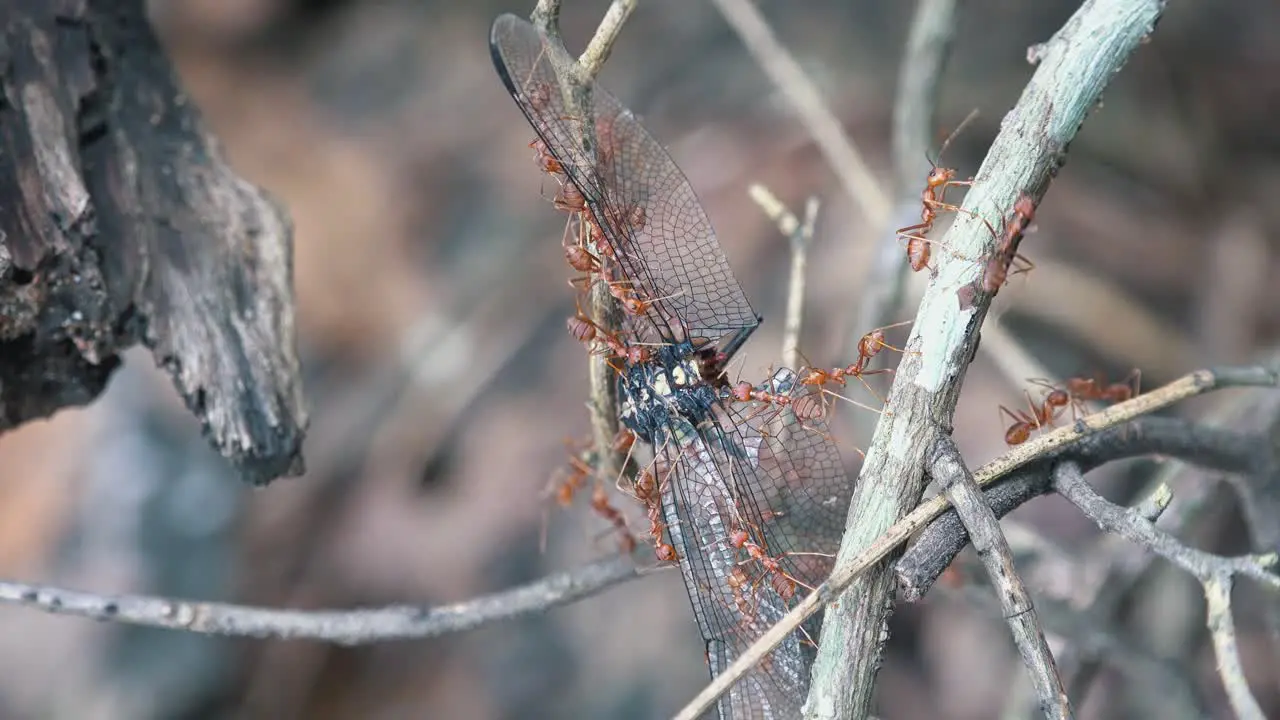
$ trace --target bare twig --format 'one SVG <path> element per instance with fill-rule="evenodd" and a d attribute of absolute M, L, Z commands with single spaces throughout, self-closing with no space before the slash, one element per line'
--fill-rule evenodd
<path fill-rule="evenodd" d="M 803 224 L 767 187 L 760 184 L 752 184 L 748 189 L 749 195 L 789 240 L 791 258 L 782 354 L 784 366 L 798 369 L 799 345 L 803 322 L 804 296 L 809 247 L 812 241 L 820 202 L 815 196 L 807 201 Z"/>
<path fill-rule="evenodd" d="M 1207 604 L 1206 619 L 1218 665 L 1218 673 L 1222 680 L 1230 703 L 1238 718 L 1242 720 L 1263 720 L 1265 716 L 1261 708 L 1249 689 L 1240 658 L 1232 616 L 1230 595 L 1233 583 L 1233 576 L 1225 573 L 1207 580 L 1203 584 Z"/>
<path fill-rule="evenodd" d="M 999 521 L 984 500 L 978 486 L 949 435 L 940 434 L 929 462 L 929 472 L 942 488 L 970 534 L 974 546 L 983 561 L 1019 651 L 1028 670 L 1042 710 L 1046 717 L 1060 719 L 1073 717 L 1073 712 L 1030 596 L 1016 570 L 1008 543 L 1000 529 Z"/>
<path fill-rule="evenodd" d="M 895 230 L 916 222 L 920 207 L 919 191 L 928 171 L 928 155 L 933 138 L 933 124 L 941 79 L 953 43 L 958 0 L 920 0 L 913 18 L 899 75 L 897 95 L 895 100 L 892 142 L 897 201 L 894 211 L 886 218 L 879 242 L 862 284 L 863 291 L 851 337 L 857 337 L 868 328 L 886 325 L 901 304 L 909 268 L 904 248 Z"/>
<path fill-rule="evenodd" d="M 897 191 L 900 196 L 918 196 L 920 184 L 929 171 L 928 156 L 934 137 L 934 120 L 941 82 L 955 36 L 955 19 L 961 2 L 957 0 L 919 0 L 910 28 L 898 80 L 898 90 L 894 105 L 892 144 Z"/>
<path fill-rule="evenodd" d="M 846 193 L 873 224 L 878 226 L 889 212 L 889 201 L 858 150 L 844 132 L 839 120 L 824 103 L 818 90 L 794 58 L 779 42 L 755 6 L 748 0 L 712 0 L 726 20 L 738 34 L 746 47 L 772 81 L 788 100 L 830 164 Z"/>
<path fill-rule="evenodd" d="M 624 23 L 636 7 L 637 0 L 614 0 L 578 61 L 589 77 L 594 77 L 608 58 Z"/>
<path fill-rule="evenodd" d="M 718 698 L 793 631 L 827 603 L 833 601 L 865 571 L 883 560 L 910 537 L 943 513 L 950 505 L 944 495 L 920 503 L 915 509 L 886 529 L 851 560 L 838 565 L 831 576 L 767 631 L 682 709 L 676 718 L 680 720 L 694 720 L 713 705 Z M 1071 427 L 1060 428 L 1014 449 L 974 472 L 976 482 L 984 487 L 1051 452 L 1094 433 L 1145 413 L 1149 413 L 1191 396 L 1219 388 L 1252 386 L 1273 387 L 1280 385 L 1276 370 L 1264 367 L 1244 367 L 1197 371 L 1152 392 L 1113 406 L 1103 412 L 1081 419 Z"/>
<path fill-rule="evenodd" d="M 1128 509 L 1119 507 L 1104 499 L 1091 488 L 1077 465 L 1069 462 L 1060 464 L 1053 475 L 1057 491 L 1076 506 L 1102 529 L 1144 546 L 1197 578 L 1203 585 L 1208 606 L 1207 621 L 1218 662 L 1218 669 L 1233 708 L 1240 718 L 1264 718 L 1262 710 L 1248 688 L 1240 661 L 1231 614 L 1230 593 L 1235 576 L 1244 575 L 1275 591 L 1280 591 L 1280 576 L 1274 571 L 1280 560 L 1276 553 L 1228 558 L 1207 553 L 1187 546 Z"/>
<path fill-rule="evenodd" d="M 1103 534 L 1085 556 L 1091 560 L 1084 573 L 1091 580 L 1078 584 L 1076 594 L 1070 598 L 1072 605 L 1100 622 L 1109 622 L 1132 594 L 1139 580 L 1150 566 L 1153 556 L 1115 535 Z M 1077 646 L 1078 640 L 1071 637 L 1072 643 L 1058 653 L 1068 680 L 1069 695 L 1081 703 L 1087 702 L 1090 687 L 1100 674 L 1104 658 L 1095 651 Z M 1178 495 L 1164 494 L 1172 507 L 1181 508 L 1203 506 L 1203 500 L 1213 495 L 1210 484 L 1201 483 Z M 1158 494 L 1170 488 L 1169 479 L 1188 468 L 1181 462 L 1172 462 L 1154 477 L 1150 485 Z M 1145 501 L 1134 506 L 1134 511 L 1154 523 L 1157 519 Z M 1175 513 L 1174 527 L 1182 527 L 1181 519 L 1190 513 Z M 1189 461 L 1195 457 L 1177 456 Z"/>
<path fill-rule="evenodd" d="M 628 558 L 613 558 L 549 577 L 524 586 L 459 603 L 435 607 L 398 606 L 344 611 L 293 611 L 142 596 L 109 596 L 0 580 L 0 602 L 24 605 L 47 612 L 146 626 L 225 636 L 320 640 L 349 646 L 391 640 L 421 639 L 468 630 L 493 621 L 512 619 L 578 600 L 641 574 Z"/>
<path fill-rule="evenodd" d="M 1235 397 L 1199 420 L 1215 429 L 1215 433 L 1229 432 L 1244 433 L 1245 437 L 1235 444 L 1238 450 L 1227 455 L 1240 454 L 1249 461 L 1235 466 L 1217 464 L 1226 459 L 1209 447 L 1199 453 L 1158 453 L 1180 459 L 1165 463 L 1149 484 L 1151 495 L 1175 484 L 1181 489 L 1161 515 L 1166 530 L 1172 532 L 1191 525 L 1221 493 L 1214 492 L 1216 485 L 1207 478 L 1179 478 L 1193 469 L 1192 461 L 1205 469 L 1226 471 L 1234 478 L 1270 478 L 1280 476 L 1279 445 L 1269 436 L 1269 429 L 1280 425 L 1280 398 L 1270 395 Z M 1078 584 L 1077 591 L 1071 598 L 1072 605 L 1107 623 L 1128 600 L 1155 556 L 1115 535 L 1103 534 L 1085 557 L 1099 559 L 1085 574 L 1097 576 L 1090 581 Z M 1067 654 L 1058 653 L 1065 674 L 1071 675 L 1068 694 L 1080 703 L 1086 703 L 1090 686 L 1099 675 L 1104 657 L 1088 648 L 1077 649 L 1078 664 L 1073 675 L 1069 670 L 1070 646 Z M 1146 513 L 1140 505 L 1135 510 L 1154 522 L 1156 518 Z M 1240 503 L 1246 508 L 1251 507 L 1250 501 L 1242 498 Z M 1276 545 L 1255 543 L 1254 547 L 1270 547 Z"/>

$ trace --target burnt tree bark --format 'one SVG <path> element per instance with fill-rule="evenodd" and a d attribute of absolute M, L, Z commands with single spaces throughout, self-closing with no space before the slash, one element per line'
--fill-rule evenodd
<path fill-rule="evenodd" d="M 148 21 L 144 0 L 0 0 L 4 28 L 0 49 L 0 432 L 68 406 L 87 404 L 102 391 L 125 350 L 141 341 L 168 373 L 215 448 L 234 463 L 247 481 L 257 484 L 304 471 L 300 451 L 306 423 L 296 351 L 292 281 L 292 229 L 284 210 L 229 168 L 187 97 Z"/>

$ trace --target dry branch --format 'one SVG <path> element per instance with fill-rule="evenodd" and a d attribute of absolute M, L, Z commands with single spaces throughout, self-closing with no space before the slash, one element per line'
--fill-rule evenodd
<path fill-rule="evenodd" d="M 917 222 L 921 211 L 920 192 L 928 172 L 928 158 L 934 133 L 933 127 L 941 80 L 952 46 L 959 0 L 919 0 L 912 22 L 898 79 L 897 95 L 894 102 L 892 145 L 897 199 L 893 210 L 882 222 L 874 254 L 862 282 L 862 293 L 851 338 L 856 338 L 867 329 L 888 324 L 902 302 L 909 271 L 904 245 L 895 230 Z"/>
<path fill-rule="evenodd" d="M 589 117 L 591 81 L 609 55 L 623 25 L 635 7 L 637 0 L 614 0 L 582 55 L 575 61 L 563 45 L 559 28 L 560 0 L 540 0 L 531 15 L 531 22 L 549 37 L 546 47 L 547 58 L 558 74 L 572 82 L 561 89 L 567 93 L 567 107 L 574 109 L 578 117 Z M 611 478 L 618 476 L 621 470 L 622 457 L 613 449 L 614 439 L 619 429 L 616 371 L 611 367 L 607 356 L 596 354 L 589 358 L 589 399 L 587 404 L 590 420 L 593 452 L 596 459 L 595 469 L 598 477 Z M 589 314 L 595 325 L 608 333 L 616 333 L 621 326 L 622 310 L 603 283 L 595 283 L 588 293 Z M 583 133 L 587 135 L 584 147 L 596 147 L 593 123 L 580 123 Z"/>
<path fill-rule="evenodd" d="M 803 222 L 764 185 L 754 184 L 747 189 L 750 197 L 777 226 L 779 230 L 789 241 L 790 257 L 790 266 L 782 348 L 783 366 L 794 369 L 799 367 L 799 344 L 802 333 L 808 252 L 813 238 L 820 202 L 815 196 L 807 201 Z"/>
<path fill-rule="evenodd" d="M 1029 673 L 1044 716 L 1056 720 L 1073 717 L 1073 712 L 1030 596 L 1016 570 L 1009 545 L 1002 532 L 997 517 L 983 499 L 982 494 L 953 440 L 943 433 L 939 438 L 928 462 L 928 471 L 940 485 L 971 536 L 973 544 L 985 566 L 1016 644 Z"/>
<path fill-rule="evenodd" d="M 778 40 L 758 9 L 748 0 L 713 0 L 721 13 L 774 84 L 784 95 L 831 165 L 846 194 L 873 223 L 879 224 L 888 213 L 889 201 L 855 145 L 847 137 L 839 120 L 824 103 L 817 88 L 795 59 Z"/>
<path fill-rule="evenodd" d="M 109 596 L 15 582 L 0 582 L 0 602 L 23 605 L 47 612 L 130 624 L 225 636 L 318 640 L 344 645 L 427 638 L 472 629 L 484 624 L 537 613 L 593 595 L 615 584 L 641 575 L 629 558 L 619 557 L 548 577 L 528 585 L 450 605 L 436 607 L 398 606 L 353 610 L 306 611 L 263 608 L 132 595 Z"/>
<path fill-rule="evenodd" d="M 0 111 L 0 268 L 0 431 L 96 398 L 126 349 L 142 341 L 170 376 L 216 448 L 254 484 L 302 471 L 300 448 L 306 423 L 295 344 L 290 224 L 285 214 L 260 190 L 237 176 L 224 161 L 150 28 L 143 0 L 9 4 L 3 54 L 3 102 Z"/>

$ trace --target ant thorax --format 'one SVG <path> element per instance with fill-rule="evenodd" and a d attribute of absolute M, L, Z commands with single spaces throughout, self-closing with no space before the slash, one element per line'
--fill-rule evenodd
<path fill-rule="evenodd" d="M 687 424 L 697 426 L 710 415 L 716 400 L 715 390 L 703 380 L 700 356 L 689 342 L 680 342 L 660 347 L 651 361 L 629 365 L 619 379 L 620 421 L 641 439 L 650 443 L 654 442 L 655 434 L 671 426 Z"/>

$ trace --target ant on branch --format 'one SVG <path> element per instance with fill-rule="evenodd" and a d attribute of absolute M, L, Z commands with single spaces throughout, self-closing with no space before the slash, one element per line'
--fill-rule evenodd
<path fill-rule="evenodd" d="M 1092 378 L 1071 378 L 1066 382 L 1067 388 L 1073 398 L 1083 401 L 1094 401 L 1113 404 L 1127 401 L 1138 395 L 1141 372 L 1135 367 L 1123 381 L 1108 384 L 1102 376 L 1098 375 Z"/>
<path fill-rule="evenodd" d="M 1005 442 L 1012 447 L 1026 442 L 1034 431 L 1054 424 L 1054 420 L 1071 401 L 1070 395 L 1064 390 L 1054 388 L 1046 392 L 1040 404 L 1033 402 L 1028 392 L 1027 399 L 1031 409 L 1030 415 L 1021 410 L 1013 411 L 1002 405 L 998 407 L 1000 411 L 1014 420 L 1005 432 Z"/>
<path fill-rule="evenodd" d="M 643 345 L 625 343 L 617 334 L 608 332 L 585 314 L 581 307 L 580 297 L 575 297 L 577 312 L 566 320 L 567 327 L 572 337 L 589 346 L 593 355 L 602 351 L 632 364 L 647 362 L 651 358 L 649 349 Z M 615 370 L 621 373 L 623 369 L 614 365 Z"/>
<path fill-rule="evenodd" d="M 921 194 L 921 222 L 895 231 L 896 236 L 906 239 L 906 250 L 909 264 L 913 271 L 918 272 L 930 266 L 931 242 L 926 236 L 932 230 L 939 211 L 963 212 L 986 223 L 995 237 L 995 231 L 986 220 L 976 213 L 945 201 L 947 189 L 954 186 L 972 186 L 974 179 L 955 180 L 957 172 L 954 168 L 941 167 L 926 154 L 931 170 L 926 179 L 926 185 Z M 940 148 L 937 157 L 939 161 L 949 145 L 964 127 L 979 114 L 974 109 L 953 131 L 946 139 Z"/>
<path fill-rule="evenodd" d="M 1030 381 L 1045 388 L 1043 402 L 1038 406 L 1028 398 L 1032 412 L 1029 416 L 1025 411 L 1011 411 L 1001 405 L 1001 411 L 1016 421 L 1006 431 L 1005 440 L 1010 445 L 1017 445 L 1027 441 L 1033 431 L 1051 425 L 1064 408 L 1070 405 L 1074 415 L 1078 416 L 1080 406 L 1086 402 L 1120 403 L 1135 397 L 1139 391 L 1140 370 L 1134 369 L 1122 382 L 1108 383 L 1100 376 L 1089 378 L 1075 377 L 1067 380 L 1063 388 L 1040 379 Z"/>
<path fill-rule="evenodd" d="M 1016 252 L 1017 245 L 1033 220 L 1036 208 L 1034 199 L 1028 193 L 1021 193 L 1015 202 L 1013 210 L 1013 217 L 1008 221 L 993 253 L 987 261 L 981 283 L 984 292 L 993 295 L 1007 282 L 1008 271 L 1013 262 L 1020 260 L 1024 266 L 1017 272 L 1027 272 L 1034 268 L 1034 264 Z"/>

